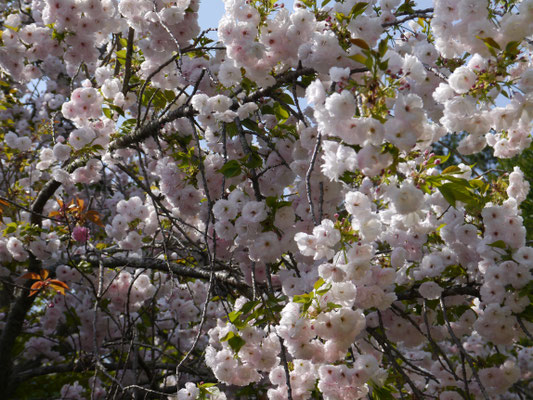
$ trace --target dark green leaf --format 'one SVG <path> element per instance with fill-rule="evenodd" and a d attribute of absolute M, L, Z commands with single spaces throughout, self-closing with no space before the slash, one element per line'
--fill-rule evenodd
<path fill-rule="evenodd" d="M 519 314 L 522 319 L 524 319 L 529 322 L 533 322 L 533 305 L 529 305 Z"/>
<path fill-rule="evenodd" d="M 242 125 L 248 129 L 255 132 L 258 132 L 259 130 L 258 124 L 256 122 L 249 119 L 245 119 L 244 121 L 241 121 Z"/>
<path fill-rule="evenodd" d="M 292 97 L 287 93 L 283 93 L 280 95 L 276 97 L 278 98 L 285 103 L 290 105 L 294 105 L 294 102 Z"/>
<path fill-rule="evenodd" d="M 234 335 L 234 336 L 229 339 L 228 338 L 228 343 L 232 349 L 235 353 L 238 353 L 239 351 L 246 343 L 240 336 L 236 335 Z"/>
<path fill-rule="evenodd" d="M 254 168 L 258 168 L 262 166 L 263 162 L 261 157 L 255 153 L 251 153 L 247 158 L 245 164 L 245 166 L 252 169 Z"/>
<path fill-rule="evenodd" d="M 353 7 L 349 15 L 350 19 L 353 19 L 362 14 L 365 10 L 368 4 L 367 2 L 357 2 Z"/>
<path fill-rule="evenodd" d="M 259 304 L 260 304 L 260 301 L 258 300 L 254 301 L 250 301 L 246 303 L 241 307 L 240 312 L 243 314 L 248 314 L 253 308 Z"/>
<path fill-rule="evenodd" d="M 237 176 L 241 174 L 242 173 L 241 166 L 239 162 L 235 160 L 231 160 L 227 162 L 220 168 L 219 172 L 223 174 L 226 178 L 229 178 Z"/>
<path fill-rule="evenodd" d="M 381 58 L 382 57 L 383 57 L 387 51 L 388 49 L 388 39 L 386 38 L 379 42 L 378 48 L 378 52 Z"/>

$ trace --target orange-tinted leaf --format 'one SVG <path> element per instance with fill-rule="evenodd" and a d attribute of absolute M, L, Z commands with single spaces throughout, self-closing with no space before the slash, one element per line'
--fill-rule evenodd
<path fill-rule="evenodd" d="M 60 216 L 61 214 L 61 212 L 57 211 L 52 211 L 49 213 L 49 217 L 51 217 Z"/>
<path fill-rule="evenodd" d="M 42 280 L 46 280 L 49 275 L 49 271 L 44 269 L 40 271 L 40 275 Z"/>
<path fill-rule="evenodd" d="M 3 208 L 2 205 L 7 206 L 10 204 L 4 201 L 5 200 L 0 199 L 0 222 L 3 222 L 2 216 L 3 212 Z"/>
<path fill-rule="evenodd" d="M 81 211 L 84 207 L 84 200 L 77 197 L 76 198 L 76 202 L 78 206 L 78 207 Z"/>
<path fill-rule="evenodd" d="M 21 276 L 22 279 L 26 279 L 41 280 L 41 276 L 38 274 L 30 272 L 28 272 Z"/>
<path fill-rule="evenodd" d="M 73 209 L 77 209 L 77 208 L 74 203 L 74 200 L 71 200 L 66 207 L 66 208 L 70 213 Z"/>
<path fill-rule="evenodd" d="M 38 281 L 34 283 L 33 283 L 31 287 L 32 290 L 39 290 L 44 286 L 46 285 L 44 281 Z"/>
<path fill-rule="evenodd" d="M 369 50 L 370 48 L 370 47 L 367 42 L 362 39 L 356 38 L 351 38 L 350 41 L 353 44 L 357 46 L 366 50 Z"/>
<path fill-rule="evenodd" d="M 100 214 L 96 211 L 92 210 L 89 210 L 86 214 L 86 218 L 90 220 L 92 222 L 98 225 L 103 227 L 104 225 L 102 221 L 101 220 Z"/>
<path fill-rule="evenodd" d="M 49 282 L 51 286 L 55 287 L 58 286 L 63 288 L 64 289 L 69 289 L 68 285 L 65 283 L 59 280 L 53 279 L 51 279 L 47 282 Z"/>
<path fill-rule="evenodd" d="M 66 288 L 62 286 L 54 284 L 50 284 L 50 286 L 58 292 L 62 294 L 63 295 L 65 295 L 65 290 L 69 288 L 68 287 Z"/>
<path fill-rule="evenodd" d="M 37 281 L 30 287 L 31 291 L 29 295 L 30 298 L 32 296 L 39 292 L 42 288 L 46 286 L 46 283 L 43 281 Z"/>

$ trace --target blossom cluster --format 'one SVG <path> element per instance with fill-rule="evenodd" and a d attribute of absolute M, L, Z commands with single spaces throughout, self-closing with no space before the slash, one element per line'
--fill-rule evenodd
<path fill-rule="evenodd" d="M 32 0 L 0 8 L 4 20 L 0 40 L 0 250 L 0 350 L 0 391 L 11 389 L 29 377 L 63 373 L 67 364 L 76 371 L 91 372 L 90 380 L 72 374 L 50 389 L 56 397 L 76 399 L 139 396 L 144 392 L 180 399 L 221 399 L 256 395 L 276 400 L 392 398 L 487 399 L 524 399 L 532 390 L 532 329 L 533 253 L 527 164 L 508 166 L 506 159 L 530 154 L 533 123 L 533 0 L 504 3 L 488 0 L 435 0 L 433 9 L 415 10 L 416 5 L 398 0 L 295 1 L 292 10 L 276 1 L 226 0 L 215 43 L 198 25 L 199 0 Z M 46 365 L 35 369 L 34 358 Z"/>

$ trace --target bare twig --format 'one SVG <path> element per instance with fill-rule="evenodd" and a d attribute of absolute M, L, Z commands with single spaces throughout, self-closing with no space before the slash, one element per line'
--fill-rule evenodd
<path fill-rule="evenodd" d="M 483 385 L 475 367 L 472 359 L 468 353 L 464 348 L 452 328 L 448 318 L 445 304 L 444 297 L 441 296 L 439 301 L 443 313 L 443 317 L 445 321 L 448 331 L 452 339 L 462 354 L 463 354 L 471 369 L 474 377 L 479 386 L 483 396 L 486 400 L 490 400 L 485 388 Z"/>

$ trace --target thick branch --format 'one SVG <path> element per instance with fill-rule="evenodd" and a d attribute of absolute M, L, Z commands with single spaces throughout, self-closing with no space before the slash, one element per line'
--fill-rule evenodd
<path fill-rule="evenodd" d="M 201 268 L 195 268 L 173 263 L 168 264 L 163 260 L 153 259 L 149 258 L 139 259 L 123 257 L 112 257 L 106 258 L 102 257 L 100 261 L 105 268 L 112 268 L 127 267 L 139 269 L 147 269 L 168 272 L 170 267 L 171 272 L 178 276 L 208 280 L 212 271 Z M 245 283 L 231 276 L 227 272 L 217 271 L 214 273 L 217 281 L 221 282 L 231 287 L 249 292 L 251 299 L 252 288 Z M 89 257 L 88 261 L 92 263 L 99 262 Z"/>
<path fill-rule="evenodd" d="M 126 52 L 125 67 L 124 79 L 123 83 L 122 92 L 125 96 L 129 89 L 129 81 L 131 77 L 131 68 L 133 49 L 133 43 L 135 31 L 131 26 L 128 31 L 127 48 Z"/>

